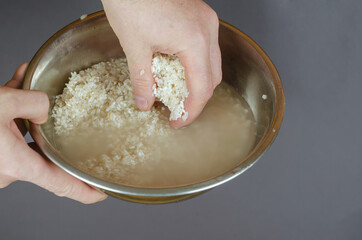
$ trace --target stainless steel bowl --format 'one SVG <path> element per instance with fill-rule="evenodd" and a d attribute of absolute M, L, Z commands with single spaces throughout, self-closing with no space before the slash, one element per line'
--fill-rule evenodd
<path fill-rule="evenodd" d="M 234 168 L 222 174 L 201 182 L 180 187 L 156 188 L 138 188 L 120 185 L 104 181 L 91 176 L 73 167 L 68 163 L 57 149 L 54 143 L 51 119 L 46 124 L 40 125 L 30 123 L 30 133 L 45 155 L 58 166 L 70 174 L 93 186 L 100 188 L 108 194 L 125 200 L 143 203 L 164 203 L 178 201 L 195 196 L 230 180 L 241 174 L 255 163 L 272 143 L 276 136 L 281 125 L 284 112 L 284 94 L 282 84 L 276 69 L 272 62 L 259 46 L 248 36 L 236 28 L 225 22 L 220 20 L 220 36 L 219 40 L 222 54 L 223 72 L 223 79 L 236 89 L 239 94 L 243 96 L 252 109 L 257 125 L 257 137 L 254 148 L 250 152 L 247 157 L 243 158 Z M 47 93 L 51 102 L 51 107 L 54 103 L 54 96 L 62 92 L 70 72 L 80 70 L 98 62 L 117 57 L 123 57 L 124 54 L 117 38 L 111 28 L 103 11 L 86 16 L 85 20 L 80 19 L 66 26 L 51 37 L 39 50 L 31 61 L 26 73 L 23 88 L 41 90 Z M 261 95 L 266 95 L 268 99 L 263 99 Z"/>

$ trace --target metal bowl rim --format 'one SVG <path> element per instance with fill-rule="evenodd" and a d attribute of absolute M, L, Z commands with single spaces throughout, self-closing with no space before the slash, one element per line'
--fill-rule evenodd
<path fill-rule="evenodd" d="M 77 178 L 95 187 L 117 193 L 136 196 L 159 197 L 177 196 L 205 191 L 222 184 L 236 177 L 245 171 L 258 161 L 264 153 L 271 145 L 278 133 L 283 119 L 285 106 L 285 99 L 283 87 L 278 73 L 273 63 L 267 55 L 258 44 L 245 33 L 228 23 L 220 19 L 220 24 L 230 29 L 245 40 L 258 52 L 265 62 L 271 74 L 276 93 L 275 110 L 272 123 L 265 135 L 251 153 L 232 169 L 210 179 L 193 184 L 176 187 L 158 188 L 149 188 L 131 187 L 108 182 L 91 176 L 75 168 L 66 162 L 66 161 L 56 154 L 56 150 L 45 139 L 39 125 L 30 122 L 30 133 L 44 154 L 54 163 L 62 169 Z M 86 18 L 77 20 L 69 24 L 57 32 L 42 45 L 30 62 L 24 78 L 23 89 L 30 89 L 33 74 L 35 69 L 43 54 L 47 49 L 58 37 L 77 26 L 83 22 L 95 19 L 101 17 L 105 17 L 104 11 L 100 11 L 88 15 Z"/>

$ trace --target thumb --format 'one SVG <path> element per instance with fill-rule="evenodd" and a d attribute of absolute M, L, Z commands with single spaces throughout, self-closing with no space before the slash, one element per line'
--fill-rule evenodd
<path fill-rule="evenodd" d="M 132 86 L 135 97 L 136 104 L 140 110 L 145 111 L 149 110 L 152 106 L 155 100 L 155 98 L 152 92 L 152 89 L 154 82 L 153 76 L 151 70 L 151 64 L 153 53 L 150 49 L 146 50 L 142 47 L 126 52 L 126 53 Z"/>

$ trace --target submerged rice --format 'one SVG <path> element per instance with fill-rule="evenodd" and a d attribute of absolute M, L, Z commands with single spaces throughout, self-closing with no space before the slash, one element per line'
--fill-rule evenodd
<path fill-rule="evenodd" d="M 146 138 L 150 136 L 156 137 L 170 134 L 170 128 L 167 118 L 167 111 L 163 106 L 152 107 L 150 111 L 144 112 L 140 111 L 135 104 L 127 61 L 124 57 L 96 64 L 78 73 L 72 72 L 68 82 L 62 93 L 55 98 L 55 104 L 51 114 L 54 119 L 54 127 L 56 134 L 66 136 L 72 135 L 74 130 L 86 132 L 87 128 L 106 129 L 122 129 L 133 133 L 122 139 L 114 139 L 115 145 L 120 145 L 111 157 L 101 155 L 100 160 L 106 163 L 118 159 L 122 160 L 126 165 L 134 165 L 136 159 L 141 162 L 150 157 Z M 153 59 L 152 66 L 156 84 L 153 88 L 155 96 L 165 104 L 171 112 L 169 119 L 174 121 L 180 117 L 187 118 L 187 113 L 184 109 L 184 101 L 188 94 L 184 74 L 184 69 L 175 55 L 156 54 Z M 142 127 L 137 128 L 131 127 L 137 125 Z"/>
<path fill-rule="evenodd" d="M 216 88 L 213 96 L 197 120 L 189 127 L 179 130 L 172 129 L 169 125 L 170 112 L 161 104 L 157 104 L 147 112 L 143 112 L 138 109 L 135 103 L 126 59 L 116 59 L 96 64 L 78 73 L 72 73 L 66 86 L 62 93 L 55 98 L 55 104 L 52 110 L 52 118 L 54 123 L 55 137 L 55 145 L 69 163 L 76 168 L 100 179 L 120 184 L 129 184 L 139 186 L 172 186 L 180 184 L 185 184 L 210 178 L 228 170 L 246 156 L 253 145 L 255 137 L 255 124 L 250 124 L 254 121 L 252 113 L 247 104 L 231 87 L 224 83 Z M 176 76 L 183 76 L 183 69 L 175 62 L 170 67 L 172 74 L 166 74 L 161 68 L 159 76 L 174 76 L 171 81 L 177 82 L 174 86 L 170 86 L 161 79 L 157 80 L 157 92 L 167 94 L 166 89 L 177 89 L 178 100 L 167 99 L 170 110 L 176 109 L 180 118 L 188 115 L 183 107 L 183 103 L 188 93 L 185 81 L 179 83 Z M 154 65 L 160 66 L 168 66 L 162 57 L 154 61 Z M 171 57 L 172 61 L 177 61 L 176 57 Z"/>
<path fill-rule="evenodd" d="M 83 129 L 85 133 L 89 128 L 102 129 L 121 129 L 134 133 L 119 139 L 114 139 L 114 144 L 119 146 L 112 156 L 100 156 L 100 160 L 104 162 L 120 159 L 125 165 L 135 165 L 135 159 L 142 162 L 149 157 L 146 153 L 150 152 L 145 143 L 147 137 L 152 136 L 157 136 L 169 134 L 170 128 L 167 118 L 167 112 L 164 108 L 158 107 L 152 107 L 150 111 L 143 112 L 138 109 L 134 100 L 128 67 L 126 59 L 115 59 L 105 62 L 101 62 L 77 73 L 73 72 L 61 95 L 55 97 L 55 104 L 51 114 L 54 119 L 54 127 L 56 134 L 64 136 L 71 136 L 74 131 L 78 133 Z M 140 127 L 135 128 L 136 125 Z"/>

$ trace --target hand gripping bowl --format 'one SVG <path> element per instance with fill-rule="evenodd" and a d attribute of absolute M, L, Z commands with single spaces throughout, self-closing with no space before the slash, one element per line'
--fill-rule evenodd
<path fill-rule="evenodd" d="M 284 112 L 284 94 L 282 84 L 276 69 L 271 61 L 259 46 L 248 36 L 236 28 L 225 22 L 220 20 L 220 33 L 219 41 L 222 53 L 223 75 L 223 80 L 229 83 L 241 95 L 245 98 L 253 112 L 256 122 L 257 139 L 253 148 L 245 158 L 241 159 L 239 163 L 227 172 L 204 181 L 179 187 L 157 188 L 139 188 L 107 182 L 91 176 L 71 166 L 57 149 L 54 143 L 51 119 L 46 124 L 40 125 L 30 123 L 30 133 L 42 151 L 48 158 L 65 171 L 90 185 L 97 187 L 112 196 L 125 200 L 142 203 L 165 203 L 183 200 L 195 196 L 230 180 L 241 174 L 255 163 L 272 143 L 276 136 L 281 125 Z M 117 38 L 111 28 L 103 11 L 89 14 L 86 18 L 77 20 L 63 28 L 50 38 L 39 50 L 31 61 L 25 76 L 23 88 L 40 90 L 47 93 L 51 102 L 51 108 L 54 103 L 54 96 L 61 93 L 69 76 L 70 72 L 80 70 L 99 62 L 118 57 L 125 57 Z"/>

